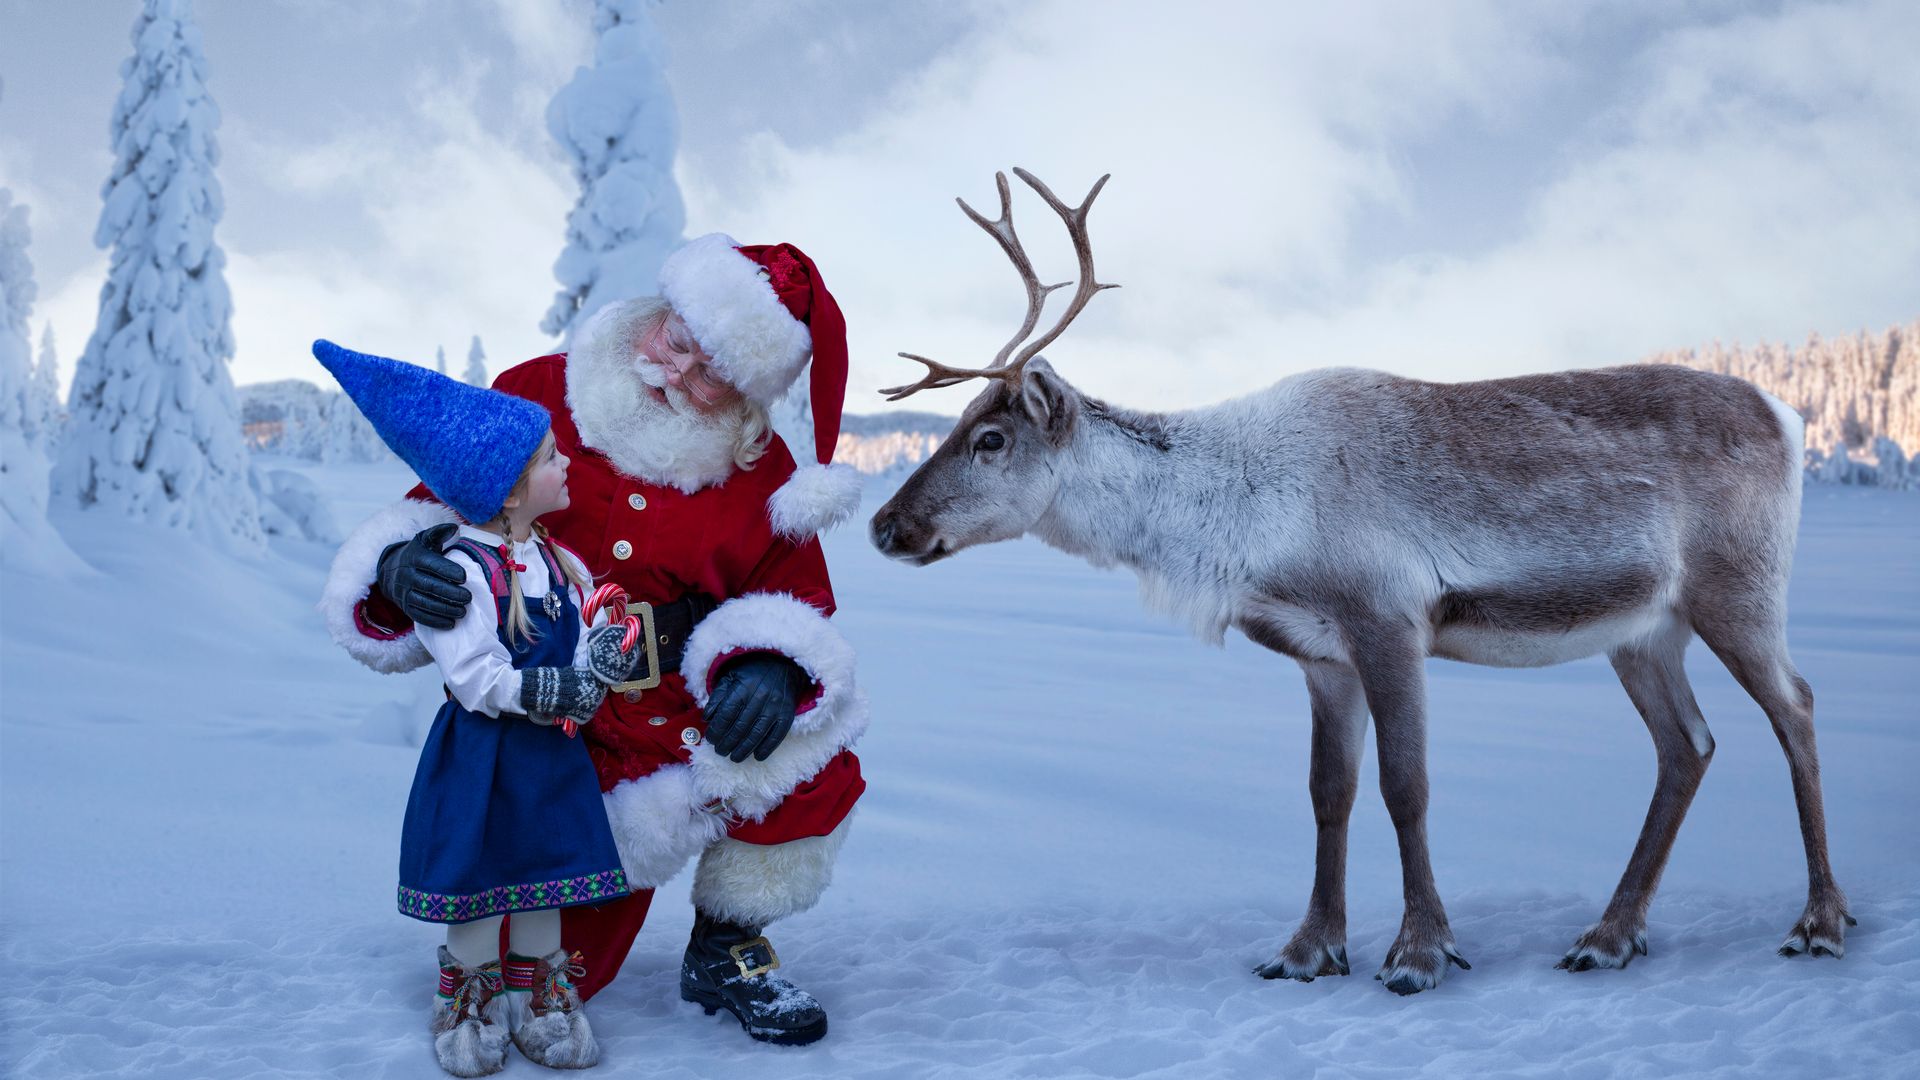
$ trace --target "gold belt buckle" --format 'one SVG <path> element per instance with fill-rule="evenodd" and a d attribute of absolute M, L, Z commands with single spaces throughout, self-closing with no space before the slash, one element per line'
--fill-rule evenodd
<path fill-rule="evenodd" d="M 609 689 L 611 693 L 648 690 L 659 686 L 662 681 L 653 606 L 647 602 L 628 604 L 627 613 L 637 615 L 641 622 L 641 638 L 648 666 L 648 673 L 645 677 L 616 684 Z"/>
<path fill-rule="evenodd" d="M 761 936 L 728 948 L 742 978 L 752 978 L 766 974 L 780 967 L 780 962 L 771 944 L 765 937 Z M 764 947 L 768 958 L 768 963 L 760 966 L 750 965 L 742 954 L 755 946 Z"/>

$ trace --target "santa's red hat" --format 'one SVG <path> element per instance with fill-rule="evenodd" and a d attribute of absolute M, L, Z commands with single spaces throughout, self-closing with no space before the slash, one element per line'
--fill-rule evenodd
<path fill-rule="evenodd" d="M 725 234 L 713 233 L 693 240 L 669 256 L 660 270 L 659 291 L 684 321 L 719 373 L 757 403 L 768 407 L 787 393 L 812 354 L 810 388 L 817 464 L 801 460 L 795 474 L 774 494 L 768 506 L 775 530 L 792 537 L 806 537 L 846 519 L 859 507 L 861 476 L 854 468 L 831 460 L 838 439 L 848 371 L 845 319 L 811 259 L 789 244 L 741 246 Z"/>

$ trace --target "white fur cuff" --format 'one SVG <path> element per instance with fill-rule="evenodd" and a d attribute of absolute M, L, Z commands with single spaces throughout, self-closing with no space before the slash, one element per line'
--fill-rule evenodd
<path fill-rule="evenodd" d="M 774 650 L 797 662 L 822 690 L 815 707 L 799 715 L 792 730 L 796 735 L 814 729 L 849 707 L 856 691 L 855 651 L 824 614 L 809 604 L 785 593 L 754 593 L 725 602 L 697 625 L 687 642 L 681 672 L 695 701 L 704 708 L 711 690 L 709 679 L 714 661 L 736 650 Z"/>
<path fill-rule="evenodd" d="M 692 899 L 699 910 L 734 923 L 761 928 L 776 920 L 812 908 L 831 880 L 833 870 L 853 817 L 847 816 L 826 836 L 805 838 L 775 845 L 754 845 L 728 839 L 709 847 L 700 860 L 692 888 Z"/>
<path fill-rule="evenodd" d="M 859 509 L 863 476 L 847 464 L 801 465 L 769 500 L 769 519 L 775 532 L 792 539 L 802 540 L 841 523 Z"/>
<path fill-rule="evenodd" d="M 436 502 L 403 499 L 375 513 L 350 533 L 333 560 L 318 606 L 334 641 L 361 663 L 384 674 L 415 670 L 432 659 L 411 630 L 398 638 L 382 640 L 364 634 L 354 614 L 374 586 L 380 553 L 389 545 L 406 540 L 429 526 L 459 520 L 452 510 Z"/>
<path fill-rule="evenodd" d="M 630 886 L 635 889 L 655 888 L 672 879 L 691 857 L 724 835 L 728 824 L 721 815 L 705 813 L 698 808 L 710 801 L 696 789 L 689 766 L 670 765 L 638 778 L 621 782 L 603 796 L 611 830 Z"/>
<path fill-rule="evenodd" d="M 710 743 L 704 741 L 694 748 L 691 764 L 694 783 L 703 798 L 723 800 L 729 810 L 743 819 L 760 822 L 794 790 L 817 776 L 822 769 L 844 750 L 852 748 L 869 725 L 867 696 L 856 689 L 845 695 L 831 712 L 823 704 L 801 715 L 785 739 L 764 762 L 750 756 L 738 763 L 714 751 Z M 810 721 L 804 730 L 800 721 Z"/>

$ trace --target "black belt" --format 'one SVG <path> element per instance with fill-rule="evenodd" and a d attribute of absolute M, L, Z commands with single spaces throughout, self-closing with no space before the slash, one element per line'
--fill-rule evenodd
<path fill-rule="evenodd" d="M 699 622 L 718 606 L 717 600 L 695 591 L 671 602 L 658 605 L 642 602 L 628 602 L 627 615 L 640 618 L 644 660 L 634 679 L 611 686 L 608 691 L 615 693 L 635 693 L 657 687 L 667 673 L 678 671 L 684 657 L 686 642 Z"/>
<path fill-rule="evenodd" d="M 719 602 L 702 593 L 692 592 L 668 604 L 654 606 L 654 638 L 661 674 L 678 670 L 683 660 L 686 642 L 698 623 L 717 608 Z"/>

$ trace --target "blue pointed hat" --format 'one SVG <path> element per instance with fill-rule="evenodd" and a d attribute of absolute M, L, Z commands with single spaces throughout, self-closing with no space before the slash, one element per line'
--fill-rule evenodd
<path fill-rule="evenodd" d="M 469 522 L 482 523 L 494 518 L 552 424 L 544 406 L 503 392 L 472 386 L 423 367 L 350 350 L 323 339 L 313 343 L 313 354 L 333 375 L 389 447 L 410 466 L 429 490 Z"/>

